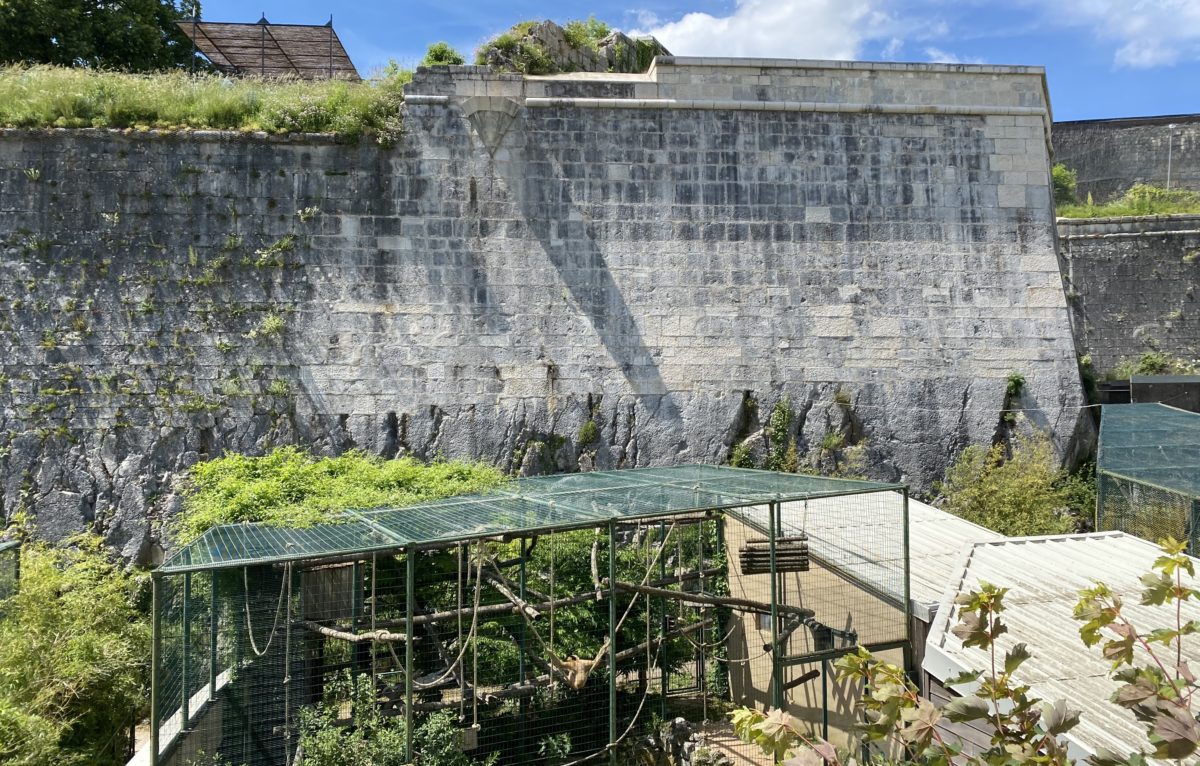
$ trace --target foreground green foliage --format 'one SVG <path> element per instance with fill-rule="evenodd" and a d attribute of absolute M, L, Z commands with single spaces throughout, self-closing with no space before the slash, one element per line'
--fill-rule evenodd
<path fill-rule="evenodd" d="M 1150 351 L 1135 359 L 1123 359 L 1114 369 L 1108 378 L 1121 380 L 1136 376 L 1167 375 L 1186 375 L 1195 374 L 1200 367 L 1195 361 L 1187 361 L 1164 352 Z"/>
<path fill-rule="evenodd" d="M 1066 204 L 1058 206 L 1057 215 L 1061 217 L 1074 218 L 1137 216 L 1180 214 L 1200 214 L 1200 193 L 1184 189 L 1165 189 L 1145 184 L 1136 184 L 1120 197 L 1104 204 L 1094 204 L 1090 198 L 1086 204 Z M 1059 192 L 1058 178 L 1055 184 L 1056 203 Z"/>
<path fill-rule="evenodd" d="M 192 45 L 174 22 L 199 12 L 199 3 L 173 0 L 127 0 L 118 3 L 95 0 L 4 0 L 0 5 L 0 63 L 51 64 L 113 70 L 150 71 L 190 65 L 193 57 Z"/>
<path fill-rule="evenodd" d="M 1149 629 L 1135 626 L 1120 596 L 1102 582 L 1082 592 L 1073 616 L 1085 623 L 1080 632 L 1083 642 L 1091 648 L 1103 642 L 1102 655 L 1113 663 L 1113 678 L 1121 684 L 1112 702 L 1130 711 L 1144 727 L 1152 752 L 1127 755 L 1098 753 L 1097 766 L 1141 766 L 1146 756 L 1176 760 L 1192 757 L 1200 745 L 1200 725 L 1197 721 L 1192 701 L 1200 686 L 1186 661 L 1182 660 L 1184 637 L 1200 632 L 1200 621 L 1182 619 L 1180 606 L 1184 601 L 1200 599 L 1200 591 L 1184 583 L 1183 574 L 1194 580 L 1194 562 L 1185 552 L 1188 544 L 1169 539 L 1163 541 L 1163 554 L 1154 563 L 1152 571 L 1142 578 L 1144 588 L 1140 600 L 1141 606 L 1164 607 L 1175 613 L 1172 626 Z M 1150 662 L 1135 654 L 1135 647 L 1141 648 Z"/>
<path fill-rule="evenodd" d="M 0 68 L 0 126 L 22 128 L 62 127 L 66 128 L 213 129 L 276 133 L 331 132 L 348 141 L 367 134 L 385 146 L 395 142 L 403 132 L 399 115 L 403 85 L 411 79 L 411 73 L 393 68 L 379 79 L 361 82 L 231 78 L 209 75 L 192 76 L 184 72 L 139 75 L 45 66 Z"/>
<path fill-rule="evenodd" d="M 335 457 L 316 457 L 294 447 L 281 447 L 262 457 L 232 454 L 193 466 L 182 517 L 176 531 L 181 542 L 191 541 L 212 526 L 250 521 L 301 527 L 334 520 L 345 509 L 405 505 L 479 491 L 495 486 L 505 480 L 502 473 L 489 465 L 456 461 L 438 461 L 428 464 L 409 458 L 386 460 L 355 451 Z"/>
<path fill-rule="evenodd" d="M 1015 434 L 1009 455 L 1003 444 L 998 444 L 988 449 L 975 445 L 968 447 L 947 473 L 946 481 L 936 487 L 944 499 L 943 509 L 1007 536 L 1068 533 L 1077 529 L 1077 516 L 1091 512 L 1094 502 L 1094 490 L 1084 477 L 1074 476 L 1062 469 L 1047 434 L 1036 432 L 1030 435 Z"/>
<path fill-rule="evenodd" d="M 109 562 L 98 537 L 84 537 L 61 549 L 28 542 L 23 549 L 20 592 L 3 604 L 5 617 L 0 620 L 0 762 L 17 766 L 64 766 L 125 763 L 119 742 L 120 733 L 144 707 L 150 642 L 149 623 L 137 605 L 140 581 Z"/>
<path fill-rule="evenodd" d="M 902 669 L 875 658 L 864 648 L 835 662 L 839 679 L 860 681 L 870 692 L 857 703 L 863 722 L 855 732 L 865 753 L 877 753 L 857 760 L 858 748 L 842 750 L 807 734 L 805 725 L 780 709 L 765 713 L 743 708 L 731 715 L 740 738 L 755 743 L 785 766 L 916 763 L 938 766 L 1003 766 L 1032 763 L 1070 765 L 1063 736 L 1079 723 L 1080 714 L 1061 701 L 1051 704 L 1037 699 L 1019 679 L 1021 666 L 1032 656 L 1025 644 L 1017 642 L 1001 656 L 996 641 L 1009 630 L 1002 617 L 1007 589 L 981 583 L 978 591 L 958 596 L 959 621 L 950 631 L 968 647 L 978 647 L 988 654 L 988 669 L 963 673 L 947 682 L 963 694 L 939 708 L 922 697 Z M 1150 757 L 1184 762 L 1200 750 L 1200 728 L 1192 703 L 1200 684 L 1181 654 L 1184 637 L 1200 632 L 1200 621 L 1183 621 L 1178 604 L 1200 598 L 1200 591 L 1190 586 L 1195 576 L 1193 560 L 1184 553 L 1186 545 L 1169 539 L 1162 541 L 1162 553 L 1142 580 L 1141 607 L 1155 607 L 1171 626 L 1147 629 L 1134 626 L 1121 598 L 1102 582 L 1082 591 L 1073 616 L 1082 623 L 1080 638 L 1088 648 L 1102 644 L 1103 657 L 1112 663 L 1112 677 L 1120 686 L 1110 701 L 1127 710 L 1145 727 L 1147 747 L 1121 754 L 1100 750 L 1088 760 L 1094 766 L 1146 766 Z M 960 744 L 942 738 L 941 723 L 971 723 L 991 733 L 991 746 L 976 756 L 962 754 Z M 893 751 L 898 744 L 902 750 L 898 759 L 878 755 L 879 749 Z"/>
<path fill-rule="evenodd" d="M 299 714 L 300 744 L 306 766 L 402 766 L 406 765 L 406 722 L 403 716 L 385 716 L 375 698 L 375 690 L 370 677 L 364 674 L 353 679 L 347 670 L 338 681 L 330 685 L 322 702 L 314 706 L 302 708 Z M 493 766 L 496 755 L 481 759 L 474 759 L 463 751 L 461 745 L 462 734 L 451 711 L 441 711 L 428 716 L 414 731 L 414 749 L 419 755 L 421 766 Z M 348 703 L 354 711 L 354 727 L 338 725 Z"/>
<path fill-rule="evenodd" d="M 1070 169 L 1061 163 L 1053 165 L 1052 172 L 1053 199 L 1056 207 L 1072 205 L 1077 202 L 1077 172 Z"/>

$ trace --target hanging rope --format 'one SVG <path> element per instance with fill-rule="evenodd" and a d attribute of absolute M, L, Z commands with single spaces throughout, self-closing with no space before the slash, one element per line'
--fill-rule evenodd
<path fill-rule="evenodd" d="M 471 625 L 468 631 L 468 638 L 473 642 L 476 636 L 478 627 L 478 613 L 480 605 L 482 570 L 482 549 L 478 554 L 478 563 L 476 569 L 476 575 L 475 592 Z M 427 689 L 439 685 L 458 670 L 461 674 L 461 663 L 465 656 L 468 642 L 462 642 L 457 656 L 444 673 L 435 680 L 421 683 L 414 681 L 414 688 L 421 689 Z M 477 697 L 476 690 L 477 677 L 472 678 L 472 689 L 473 697 Z"/>
<path fill-rule="evenodd" d="M 249 592 L 247 567 L 243 567 L 244 601 L 244 607 L 248 637 L 253 653 L 260 658 L 266 654 L 277 632 L 280 611 L 284 603 L 285 595 L 290 598 L 290 585 L 291 563 L 284 564 L 284 577 L 281 583 L 280 593 L 275 612 L 274 621 L 265 647 L 260 651 L 257 646 L 254 636 L 249 603 Z"/>

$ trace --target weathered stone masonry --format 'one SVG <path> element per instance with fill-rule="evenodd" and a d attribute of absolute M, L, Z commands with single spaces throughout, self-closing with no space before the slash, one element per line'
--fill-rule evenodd
<path fill-rule="evenodd" d="M 649 74 L 520 79 L 465 67 L 420 72 L 408 91 L 405 140 L 395 149 L 216 134 L 142 135 L 92 131 L 7 132 L 0 139 L 0 344 L 0 475 L 4 513 L 29 508 L 48 537 L 93 524 L 128 555 L 151 555 L 175 506 L 174 479 L 205 455 L 298 442 L 331 452 L 357 447 L 381 454 L 475 456 L 526 471 L 722 460 L 787 395 L 802 454 L 833 428 L 869 443 L 873 473 L 927 487 L 964 446 L 992 439 L 1011 370 L 1027 379 L 1019 405 L 1067 445 L 1078 425 L 1081 394 L 1058 263 L 1049 194 L 1045 84 L 1041 69 L 660 58 Z M 578 443 L 588 418 L 599 427 L 595 442 Z"/>
<path fill-rule="evenodd" d="M 1082 352 L 1090 354 L 1097 371 L 1107 374 L 1124 359 L 1134 359 L 1147 352 L 1158 351 L 1187 360 L 1200 358 L 1200 315 L 1197 311 L 1197 288 L 1200 282 L 1200 215 L 1176 215 L 1104 219 L 1059 219 L 1058 227 L 1075 333 Z"/>

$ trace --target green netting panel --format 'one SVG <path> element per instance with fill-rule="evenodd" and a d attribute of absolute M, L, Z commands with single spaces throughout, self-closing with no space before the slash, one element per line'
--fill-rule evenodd
<path fill-rule="evenodd" d="M 0 602 L 16 594 L 19 581 L 20 569 L 20 543 L 16 541 L 0 542 Z"/>
<path fill-rule="evenodd" d="M 1153 542 L 1169 537 L 1188 542 L 1193 552 L 1197 550 L 1197 518 L 1200 502 L 1186 495 L 1165 490 L 1156 486 L 1130 480 L 1100 471 L 1097 476 L 1097 528 L 1103 531 L 1120 530 Z"/>
<path fill-rule="evenodd" d="M 351 523 L 298 532 L 247 525 L 216 530 L 156 580 L 158 659 L 154 683 L 161 764 L 184 766 L 200 756 L 247 766 L 285 766 L 302 745 L 313 760 L 336 758 L 361 731 L 394 755 L 411 749 L 415 762 L 437 762 L 447 750 L 465 752 L 476 763 L 553 766 L 595 756 L 590 762 L 647 763 L 681 745 L 654 723 L 687 718 L 708 750 L 756 763 L 757 749 L 736 740 L 722 711 L 729 705 L 785 706 L 818 729 L 843 724 L 854 691 L 835 687 L 828 661 L 859 645 L 898 652 L 906 637 L 906 525 L 903 494 L 872 484 L 692 467 L 533 479 L 511 484 L 505 492 L 381 512 L 353 514 Z M 740 548 L 762 544 L 774 524 L 777 538 L 806 538 L 807 554 L 779 571 L 743 570 Z M 784 496 L 802 486 L 812 497 L 780 504 L 774 520 L 766 505 L 746 505 L 747 498 Z M 394 545 L 405 538 L 422 540 L 410 553 Z M 264 562 L 279 547 L 294 558 Z M 537 501 L 512 493 L 513 488 L 539 492 Z M 255 566 L 229 567 L 237 560 L 259 561 Z M 725 484 L 698 486 L 718 474 Z M 367 548 L 347 552 L 357 537 Z"/>
<path fill-rule="evenodd" d="M 1168 536 L 1188 541 L 1192 552 L 1197 552 L 1197 517 L 1200 513 L 1200 415 L 1160 404 L 1105 405 L 1102 412 L 1099 453 L 1097 463 L 1097 530 L 1120 530 L 1156 542 Z"/>
<path fill-rule="evenodd" d="M 524 479 L 504 485 L 484 494 L 406 507 L 346 513 L 342 523 L 322 525 L 308 529 L 284 529 L 258 524 L 229 525 L 211 530 L 173 555 L 160 569 L 166 573 L 398 549 L 411 543 L 423 545 L 498 534 L 532 533 L 583 527 L 602 521 L 667 516 L 694 510 L 742 507 L 762 503 L 899 488 L 895 485 L 704 465 L 584 473 Z"/>

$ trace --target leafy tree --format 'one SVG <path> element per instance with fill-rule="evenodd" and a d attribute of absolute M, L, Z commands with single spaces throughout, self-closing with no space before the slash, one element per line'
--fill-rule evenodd
<path fill-rule="evenodd" d="M 587 48 L 596 50 L 600 42 L 613 31 L 609 25 L 593 16 L 589 16 L 588 20 L 573 20 L 566 23 L 563 28 L 565 38 L 569 44 L 578 49 Z"/>
<path fill-rule="evenodd" d="M 456 461 L 436 461 L 427 465 L 410 457 L 388 460 L 353 451 L 336 457 L 316 457 L 295 447 L 281 447 L 261 457 L 233 454 L 194 465 L 191 471 L 182 515 L 177 527 L 177 536 L 186 543 L 213 526 L 247 521 L 294 526 L 310 526 L 317 523 L 336 521 L 340 512 L 347 509 L 405 505 L 483 490 L 499 484 L 505 479 L 499 470 L 485 464 Z"/>
<path fill-rule="evenodd" d="M 880 756 L 866 757 L 866 763 L 918 763 L 933 766 L 970 766 L 1034 763 L 1062 766 L 1070 765 L 1065 741 L 1060 738 L 1079 723 L 1079 714 L 1062 703 L 1047 704 L 1030 695 L 1030 687 L 1019 682 L 1015 675 L 1031 655 L 1024 644 L 1018 643 L 1000 657 L 995 639 L 1008 631 L 1001 618 L 1006 590 L 983 583 L 979 591 L 959 596 L 960 621 L 951 631 L 967 646 L 977 646 L 990 654 L 989 672 L 967 672 L 949 681 L 951 686 L 974 685 L 973 690 L 939 708 L 923 697 L 902 668 L 875 658 L 865 648 L 841 658 L 835 663 L 839 679 L 861 682 L 870 691 L 858 702 L 863 722 L 857 730 L 865 754 L 871 745 L 884 746 L 897 742 L 903 749 L 903 758 L 893 761 Z M 805 735 L 805 725 L 781 709 L 765 713 L 743 708 L 732 713 L 733 726 L 742 739 L 755 743 L 785 766 L 842 766 L 860 762 L 856 753 Z M 943 720 L 954 723 L 976 721 L 990 724 L 991 745 L 977 756 L 964 755 L 958 742 L 943 738 L 939 727 Z"/>
<path fill-rule="evenodd" d="M 463 65 L 465 61 L 464 57 L 455 49 L 445 42 L 436 42 L 430 45 L 425 55 L 419 64 L 422 66 Z"/>
<path fill-rule="evenodd" d="M 1056 206 L 1075 204 L 1077 200 L 1077 172 L 1060 163 L 1053 165 L 1052 172 L 1052 181 L 1054 202 Z"/>
<path fill-rule="evenodd" d="M 1168 538 L 1162 542 L 1163 553 L 1142 580 L 1144 587 L 1140 600 L 1141 606 L 1166 607 L 1174 614 L 1172 626 L 1146 630 L 1135 625 L 1120 596 L 1103 582 L 1083 591 L 1074 612 L 1075 618 L 1085 623 L 1079 632 L 1083 641 L 1090 648 L 1103 642 L 1103 657 L 1113 663 L 1112 677 L 1121 685 L 1112 699 L 1118 705 L 1129 710 L 1144 725 L 1152 752 L 1128 754 L 1099 753 L 1094 761 L 1097 766 L 1143 766 L 1147 757 L 1180 760 L 1193 756 L 1200 745 L 1200 729 L 1192 701 L 1200 686 L 1192 670 L 1183 658 L 1183 637 L 1200 632 L 1200 621 L 1183 619 L 1180 606 L 1184 601 L 1200 599 L 1200 591 L 1185 584 L 1183 578 L 1185 571 L 1191 580 L 1195 578 L 1194 560 L 1185 553 L 1187 544 Z M 1141 649 L 1149 663 L 1135 653 L 1135 648 Z"/>
<path fill-rule="evenodd" d="M 967 448 L 947 473 L 946 481 L 938 486 L 947 511 L 1008 536 L 1067 533 L 1076 529 L 1075 513 L 1086 510 L 1089 495 L 1085 481 L 1061 469 L 1048 436 L 1040 432 L 1029 435 L 1015 434 L 1010 455 L 1006 456 L 1004 446 L 999 444 L 987 449 L 974 445 Z"/>
<path fill-rule="evenodd" d="M 97 536 L 75 538 L 68 547 L 56 548 L 28 541 L 22 551 L 20 591 L 4 603 L 5 618 L 0 619 L 0 762 L 17 766 L 71 766 L 89 764 L 104 766 L 125 762 L 119 747 L 114 745 L 120 732 L 143 707 L 146 699 L 146 660 L 151 649 L 148 623 L 138 604 L 140 580 L 110 563 Z"/>
<path fill-rule="evenodd" d="M 37 63 L 135 71 L 151 71 L 188 66 L 193 60 L 192 44 L 174 22 L 199 13 L 199 4 L 193 0 L 127 0 L 117 3 L 98 0 L 0 0 L 0 62 L 32 64 Z"/>

